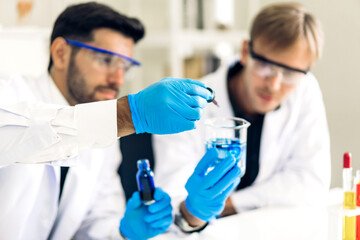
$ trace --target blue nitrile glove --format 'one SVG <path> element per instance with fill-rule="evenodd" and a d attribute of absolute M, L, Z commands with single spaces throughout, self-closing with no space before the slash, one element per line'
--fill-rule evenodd
<path fill-rule="evenodd" d="M 219 159 L 219 151 L 216 149 L 210 149 L 205 154 L 198 164 L 193 173 L 188 180 L 185 186 L 188 193 L 188 195 L 185 201 L 185 205 L 190 213 L 201 220 L 208 222 L 217 216 L 221 214 L 225 206 L 225 201 L 230 194 L 239 183 L 241 170 L 237 164 L 235 164 L 236 160 L 229 154 L 216 165 L 214 169 L 209 172 L 205 175 L 205 173 L 211 163 L 217 159 Z"/>
<path fill-rule="evenodd" d="M 139 192 L 135 192 L 129 200 L 127 204 L 124 216 L 121 221 L 119 229 L 122 235 L 127 238 L 131 240 L 141 240 L 151 238 L 156 236 L 166 231 L 173 221 L 172 212 L 171 200 L 168 194 L 164 192 L 159 188 L 156 188 L 154 195 L 155 202 L 147 206 L 142 203 Z"/>
<path fill-rule="evenodd" d="M 136 94 L 129 95 L 128 97 L 132 118 L 136 133 L 141 133 L 146 132 L 156 134 L 169 134 L 182 132 L 187 130 L 191 130 L 195 128 L 195 122 L 201 118 L 203 111 L 208 99 L 211 99 L 212 93 L 206 89 L 205 84 L 195 80 L 187 79 L 165 78 L 160 81 L 155 83 Z"/>

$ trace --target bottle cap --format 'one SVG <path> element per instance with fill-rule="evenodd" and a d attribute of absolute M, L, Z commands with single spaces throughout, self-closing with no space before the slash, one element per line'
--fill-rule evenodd
<path fill-rule="evenodd" d="M 139 169 L 146 169 L 150 168 L 149 160 L 147 159 L 141 159 L 137 161 L 138 170 Z"/>
<path fill-rule="evenodd" d="M 343 168 L 351 168 L 351 157 L 352 157 L 350 152 L 346 152 L 345 154 L 344 152 L 343 159 Z"/>

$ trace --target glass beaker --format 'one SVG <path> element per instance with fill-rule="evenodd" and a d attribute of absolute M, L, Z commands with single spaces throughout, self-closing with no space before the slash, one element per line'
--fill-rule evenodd
<path fill-rule="evenodd" d="M 219 151 L 219 155 L 220 159 L 226 158 L 229 154 L 236 159 L 237 164 L 241 169 L 241 173 L 240 177 L 244 176 L 246 169 L 246 157 L 247 135 L 247 129 L 250 125 L 250 123 L 244 119 L 233 117 L 228 117 L 226 118 L 210 118 L 205 121 L 205 125 L 206 149 L 217 148 Z M 211 171 L 219 161 L 218 159 L 217 161 L 211 164 L 207 170 L 205 174 Z"/>

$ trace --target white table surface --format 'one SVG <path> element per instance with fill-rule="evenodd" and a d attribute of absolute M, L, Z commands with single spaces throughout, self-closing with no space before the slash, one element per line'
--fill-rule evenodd
<path fill-rule="evenodd" d="M 170 232 L 160 235 L 153 239 L 160 240 L 171 239 L 202 240 L 223 240 L 221 239 L 232 240 L 238 239 L 247 240 L 298 240 L 328 240 L 329 231 L 328 227 L 329 223 L 329 212 L 327 208 L 319 209 L 301 207 L 297 208 L 277 207 L 270 207 L 250 211 L 219 219 L 213 222 L 206 229 L 200 233 L 195 233 L 187 236 L 183 236 Z"/>
<path fill-rule="evenodd" d="M 206 229 L 199 233 L 195 233 L 188 235 L 183 234 L 176 226 L 172 225 L 168 232 L 152 239 L 157 240 L 176 240 L 180 239 L 187 240 L 342 240 L 342 228 L 343 216 L 350 214 L 342 209 L 343 193 L 340 188 L 330 190 L 328 201 L 322 208 L 302 207 L 268 207 L 245 212 L 213 221 Z M 350 212 L 356 215 L 360 214 L 360 207 L 356 210 Z"/>

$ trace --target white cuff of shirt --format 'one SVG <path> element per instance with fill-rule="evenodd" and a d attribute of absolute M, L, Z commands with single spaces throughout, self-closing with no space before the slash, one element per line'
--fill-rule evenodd
<path fill-rule="evenodd" d="M 259 197 L 256 196 L 256 194 L 250 192 L 246 189 L 232 193 L 231 196 L 231 200 L 234 207 L 237 213 L 241 213 L 241 212 L 257 208 L 264 204 L 263 202 L 259 201 Z"/>
<path fill-rule="evenodd" d="M 117 139 L 117 100 L 103 101 L 76 105 L 75 107 L 55 105 L 37 104 L 38 105 L 24 104 L 20 104 L 10 109 L 3 110 L 11 113 L 2 115 L 13 117 L 6 120 L 12 124 L 4 124 L 1 129 L 2 133 L 6 133 L 10 135 L 10 141 L 6 141 L 0 144 L 0 151 L 2 155 L 0 159 L 0 165 L 6 165 L 14 163 L 47 163 L 63 165 L 69 165 L 62 160 L 69 161 L 75 158 L 81 151 L 97 148 L 101 148 L 109 146 L 115 143 Z"/>
<path fill-rule="evenodd" d="M 86 104 L 80 104 L 75 106 L 75 121 L 76 121 L 78 130 L 79 148 L 80 151 L 89 149 L 105 147 L 109 146 L 115 143 L 117 139 L 117 100 L 111 100 L 107 101 L 103 101 Z"/>

